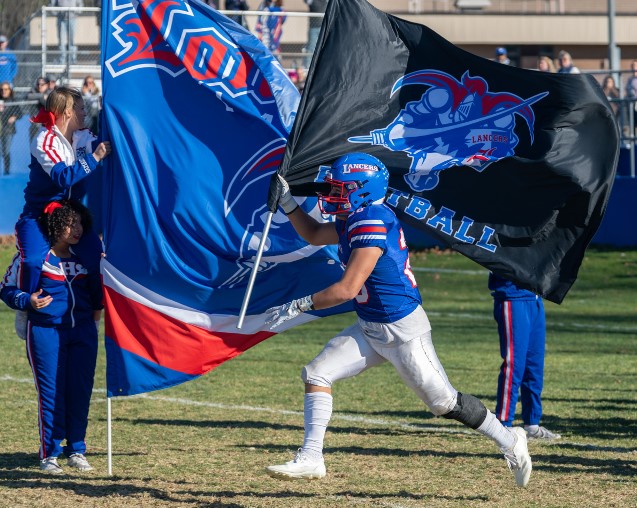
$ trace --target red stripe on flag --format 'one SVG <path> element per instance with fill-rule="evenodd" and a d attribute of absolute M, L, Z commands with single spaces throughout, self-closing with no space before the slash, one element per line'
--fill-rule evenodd
<path fill-rule="evenodd" d="M 166 368 L 191 375 L 202 375 L 276 333 L 264 331 L 253 334 L 245 334 L 221 332 L 211 332 L 168 316 L 127 298 L 105 285 L 104 289 L 106 313 L 105 328 L 106 335 L 110 338 L 121 348 Z"/>

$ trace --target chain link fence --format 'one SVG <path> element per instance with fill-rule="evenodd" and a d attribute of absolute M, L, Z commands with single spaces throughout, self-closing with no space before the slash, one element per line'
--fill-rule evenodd
<path fill-rule="evenodd" d="M 13 82 L 13 96 L 5 96 L 4 90 L 0 99 L 0 177 L 28 173 L 30 143 L 38 129 L 28 122 L 43 104 L 49 91 L 61 83 L 83 90 L 87 112 L 87 126 L 97 133 L 97 121 L 101 83 L 100 51 L 101 9 L 97 7 L 69 8 L 44 7 L 29 19 L 19 38 L 12 41 L 17 64 L 17 73 Z M 220 11 L 234 17 L 267 45 L 279 60 L 297 86 L 302 89 L 320 27 L 321 14 L 300 12 Z M 635 176 L 635 144 L 637 140 L 635 126 L 637 99 L 625 97 L 610 99 L 621 131 L 623 151 L 630 151 L 628 175 Z M 612 71 L 617 83 L 624 83 L 625 71 Z M 609 71 L 591 71 L 600 82 Z M 94 88 L 82 86 L 89 81 L 94 81 Z"/>

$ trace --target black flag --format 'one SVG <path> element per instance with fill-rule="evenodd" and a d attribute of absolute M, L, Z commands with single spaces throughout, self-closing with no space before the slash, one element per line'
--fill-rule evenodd
<path fill-rule="evenodd" d="M 404 221 L 439 239 L 485 267 L 558 304 L 575 281 L 586 248 L 600 224 L 611 191 L 619 152 L 619 133 L 610 108 L 597 82 L 589 75 L 558 75 L 516 68 L 493 62 L 463 51 L 424 26 L 408 22 L 375 9 L 364 0 L 330 0 L 297 116 L 279 172 L 290 182 L 294 194 L 306 195 L 314 191 L 321 171 L 342 154 L 359 150 L 380 158 L 391 172 L 388 202 Z M 271 189 L 269 204 L 274 208 L 277 194 Z"/>

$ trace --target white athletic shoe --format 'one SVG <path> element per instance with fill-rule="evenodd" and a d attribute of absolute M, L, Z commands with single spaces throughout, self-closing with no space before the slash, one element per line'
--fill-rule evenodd
<path fill-rule="evenodd" d="M 26 341 L 27 335 L 27 331 L 28 319 L 27 312 L 17 310 L 15 317 L 15 331 L 19 338 Z"/>
<path fill-rule="evenodd" d="M 94 469 L 88 462 L 84 455 L 79 453 L 75 453 L 70 456 L 67 461 L 67 464 L 71 467 L 75 468 L 80 471 L 90 471 Z"/>
<path fill-rule="evenodd" d="M 561 438 L 561 435 L 550 431 L 543 426 L 539 426 L 534 430 L 530 430 L 529 426 L 523 426 L 527 434 L 527 439 L 531 439 L 546 440 L 556 440 Z"/>
<path fill-rule="evenodd" d="M 63 469 L 59 465 L 57 461 L 57 457 L 48 457 L 41 460 L 40 463 L 40 469 L 46 472 L 53 474 L 59 474 L 63 473 Z"/>
<path fill-rule="evenodd" d="M 514 474 L 517 486 L 526 487 L 529 481 L 531 475 L 532 467 L 531 459 L 528 450 L 526 432 L 522 427 L 514 427 L 509 430 L 514 433 L 516 440 L 513 447 L 509 449 L 500 448 L 503 453 L 509 468 Z"/>
<path fill-rule="evenodd" d="M 281 479 L 319 479 L 326 476 L 326 470 L 323 456 L 319 459 L 311 459 L 306 453 L 299 449 L 294 459 L 284 464 L 271 466 L 266 467 L 266 471 L 270 476 Z"/>

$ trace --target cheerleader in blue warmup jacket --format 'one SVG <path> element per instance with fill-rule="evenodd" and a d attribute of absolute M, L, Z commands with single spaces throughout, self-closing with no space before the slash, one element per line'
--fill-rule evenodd
<path fill-rule="evenodd" d="M 20 268 L 17 274 L 17 286 L 25 292 L 32 293 L 37 289 L 40 278 L 40 269 L 50 247 L 37 222 L 46 203 L 63 199 L 81 200 L 85 194 L 86 178 L 96 170 L 101 160 L 111 153 L 111 142 L 102 142 L 88 130 L 84 128 L 85 112 L 84 100 L 78 90 L 66 87 L 57 87 L 47 98 L 46 105 L 31 122 L 43 124 L 31 146 L 31 157 L 29 178 L 25 191 L 25 203 L 23 211 L 16 225 L 16 241 L 21 260 Z M 96 233 L 87 229 L 81 241 L 75 248 L 75 252 L 84 262 L 85 267 L 92 269 L 91 260 L 99 259 L 95 252 L 101 253 L 102 245 Z M 16 332 L 20 338 L 26 339 L 26 314 L 18 311 L 16 315 Z"/>
<path fill-rule="evenodd" d="M 81 471 L 93 470 L 85 457 L 86 447 L 85 438 L 97 356 L 99 320 L 101 316 L 102 302 L 101 288 L 96 283 L 99 279 L 99 272 L 88 270 L 73 250 L 82 237 L 84 231 L 91 228 L 91 218 L 87 208 L 75 201 L 64 200 L 48 204 L 37 222 L 51 244 L 41 269 L 38 289 L 32 293 L 22 291 L 17 284 L 20 260 L 17 254 L 0 285 L 0 298 L 12 309 L 26 311 L 28 315 L 26 346 L 28 359 L 33 372 L 38 399 L 40 448 L 39 453 L 41 470 L 59 475 L 63 471 L 57 460 L 59 454 L 65 453 L 69 466 Z M 92 266 L 99 266 L 99 260 L 91 259 Z"/>

